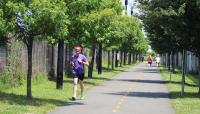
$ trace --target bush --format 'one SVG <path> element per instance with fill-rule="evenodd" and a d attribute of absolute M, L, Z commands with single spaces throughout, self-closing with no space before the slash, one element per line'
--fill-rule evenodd
<path fill-rule="evenodd" d="M 23 74 L 21 70 L 17 69 L 15 72 L 9 69 L 9 67 L 7 67 L 1 75 L 0 78 L 1 86 L 4 86 L 6 88 L 11 87 L 15 87 L 23 84 L 24 78 L 25 75 Z"/>
<path fill-rule="evenodd" d="M 25 76 L 24 75 L 23 71 L 22 73 L 22 68 L 21 53 L 20 54 L 22 47 L 22 45 L 17 41 L 13 38 L 12 38 L 8 41 L 7 45 L 8 59 L 7 57 L 8 61 L 8 66 L 6 66 L 5 70 L 3 72 L 0 77 L 0 81 L 2 86 L 9 87 L 15 87 L 22 84 Z"/>
<path fill-rule="evenodd" d="M 36 73 L 33 77 L 33 83 L 38 84 L 42 83 L 48 80 L 48 78 L 47 74 L 42 72 L 40 72 Z"/>

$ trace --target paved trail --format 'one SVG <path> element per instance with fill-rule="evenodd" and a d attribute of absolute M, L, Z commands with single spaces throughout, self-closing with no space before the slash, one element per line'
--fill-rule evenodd
<path fill-rule="evenodd" d="M 86 100 L 79 100 L 70 102 L 63 106 L 59 106 L 48 114 L 175 114 L 175 113 L 170 104 L 167 90 L 162 79 L 158 69 L 155 67 L 149 67 L 146 63 L 142 63 L 129 69 L 128 71 L 123 72 L 119 74 L 115 77 L 101 85 L 95 87 L 90 90 L 86 94 Z"/>

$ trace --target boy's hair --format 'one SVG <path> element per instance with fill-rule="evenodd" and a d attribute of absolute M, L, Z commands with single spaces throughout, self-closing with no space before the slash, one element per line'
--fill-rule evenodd
<path fill-rule="evenodd" d="M 81 54 L 83 51 L 83 47 L 79 44 L 75 45 L 74 44 L 74 48 L 79 47 L 81 50 Z"/>

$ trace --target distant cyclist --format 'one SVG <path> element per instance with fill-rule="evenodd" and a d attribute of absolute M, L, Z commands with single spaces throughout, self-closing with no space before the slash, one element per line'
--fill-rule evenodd
<path fill-rule="evenodd" d="M 84 65 L 89 65 L 87 58 L 82 54 L 82 47 L 79 45 L 78 45 L 74 47 L 75 54 L 71 57 L 71 63 L 73 67 L 72 69 L 73 81 L 73 95 L 71 99 L 72 100 L 76 100 L 77 90 L 77 86 L 78 82 L 80 83 L 81 93 L 81 99 L 84 99 L 83 93 L 84 91 L 84 86 L 83 82 L 84 78 Z"/>

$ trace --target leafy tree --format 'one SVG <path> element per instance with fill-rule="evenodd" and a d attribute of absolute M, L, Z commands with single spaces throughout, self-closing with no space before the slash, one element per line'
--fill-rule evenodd
<path fill-rule="evenodd" d="M 27 47 L 28 53 L 28 62 L 27 83 L 27 97 L 30 98 L 32 97 L 31 88 L 32 67 L 32 51 L 33 41 L 36 39 L 43 39 L 48 36 L 56 37 L 59 38 L 63 38 L 66 34 L 67 36 L 67 31 L 68 23 L 67 16 L 65 13 L 67 9 L 66 10 L 65 3 L 61 0 L 55 0 L 57 1 L 51 0 L 42 0 L 44 1 L 36 0 L 32 0 L 28 3 L 21 1 L 14 2 L 8 1 L 6 4 L 6 8 L 5 12 L 10 12 L 9 14 L 10 18 L 8 18 L 10 23 L 12 23 L 14 29 L 13 30 L 14 34 L 16 34 L 17 39 L 18 39 L 24 42 L 24 43 Z M 16 16 L 17 14 L 17 19 L 15 18 Z"/>
<path fill-rule="evenodd" d="M 105 32 L 107 27 L 109 26 L 109 18 L 103 17 L 97 14 L 101 14 L 106 16 L 106 12 L 108 12 L 108 9 L 110 9 L 110 11 L 117 13 L 115 14 L 120 14 L 122 10 L 122 8 L 121 4 L 119 0 L 101 0 L 97 1 L 87 0 L 78 0 L 76 6 L 75 3 L 73 4 L 75 8 L 79 8 L 76 10 L 72 12 L 75 12 L 78 14 L 79 14 L 75 19 L 77 20 L 75 26 L 76 28 L 74 33 L 76 33 L 75 37 L 77 41 L 81 42 L 88 47 L 92 48 L 93 51 L 94 52 L 96 47 L 96 45 L 99 46 L 99 51 L 98 51 L 100 55 L 99 61 L 100 63 L 98 64 L 99 68 L 99 73 L 101 73 L 101 56 L 102 42 L 100 42 L 104 39 L 103 36 L 103 32 Z M 95 54 L 93 53 L 91 59 L 92 57 L 89 67 L 89 71 L 88 76 L 90 77 L 92 76 L 92 72 L 94 61 L 94 55 Z M 92 32 L 92 28 L 90 28 L 90 27 L 94 27 L 96 25 L 95 29 Z M 93 20 L 87 20 L 87 18 L 91 18 Z M 100 18 L 101 18 L 101 22 L 97 19 Z M 91 23 L 91 24 L 89 28 L 89 24 L 87 23 Z M 100 26 L 104 27 L 105 28 L 100 28 Z M 78 32 L 79 33 L 80 37 L 77 34 Z M 92 17 L 87 17 L 87 16 L 91 16 Z M 108 20 L 107 22 L 104 20 Z M 78 31 L 77 33 L 76 31 L 77 29 Z M 95 15 L 96 17 L 93 16 Z M 82 21 L 84 20 L 85 22 Z M 101 25 L 98 24 L 100 23 Z M 108 24 L 107 26 L 105 25 Z M 89 29 L 91 30 L 86 30 Z M 103 14 L 104 12 L 105 14 Z M 85 21 L 84 19 L 85 17 Z M 87 25 L 88 27 L 86 27 Z M 95 37 L 93 37 L 94 35 Z M 97 35 L 98 37 L 96 37 Z M 98 38 L 98 40 L 96 39 Z M 90 21 L 92 22 L 89 22 Z M 104 21 L 106 22 L 103 22 Z M 96 31 L 97 30 L 99 31 Z M 91 32 L 88 32 L 89 31 Z"/>
<path fill-rule="evenodd" d="M 145 13 L 141 16 L 141 18 L 144 24 L 145 30 L 147 31 L 147 35 L 150 41 L 150 45 L 151 45 L 153 49 L 161 53 L 166 52 L 171 52 L 171 50 L 176 50 L 178 46 L 176 42 L 177 42 L 176 39 L 177 36 L 173 33 L 170 24 L 174 23 L 175 20 L 172 19 L 178 14 L 170 7 L 169 6 L 173 4 L 171 3 L 167 3 L 162 0 L 158 1 L 155 1 L 141 0 L 143 4 L 142 3 L 143 7 L 142 11 Z M 167 46 L 171 45 L 170 46 L 170 47 Z"/>
<path fill-rule="evenodd" d="M 94 11 L 82 17 L 81 16 L 81 21 L 83 24 L 85 28 L 85 33 L 89 34 L 88 35 L 87 39 L 85 43 L 89 45 L 90 44 L 92 44 L 94 48 L 95 47 L 97 46 L 95 45 L 99 45 L 99 50 L 103 49 L 102 48 L 102 42 L 103 44 L 105 40 L 106 42 L 106 38 L 105 35 L 110 26 L 110 25 L 112 21 L 112 16 L 113 18 L 116 14 L 114 10 L 110 9 L 103 9 L 105 10 L 98 11 Z M 100 67 L 101 63 L 99 63 L 98 66 Z M 101 56 L 102 55 L 99 55 L 99 59 Z M 101 72 L 102 71 L 98 72 L 101 73 Z M 101 59 L 100 60 L 101 62 Z"/>
<path fill-rule="evenodd" d="M 129 53 L 129 65 L 131 62 L 131 53 L 142 53 L 144 52 L 140 52 L 137 48 L 142 47 L 144 44 L 144 47 L 147 47 L 147 43 L 145 39 L 144 40 L 144 35 L 141 30 L 142 30 L 142 29 L 139 22 L 135 17 L 131 17 L 125 16 L 124 19 L 125 27 L 124 31 L 125 37 L 121 40 L 122 44 L 120 48 L 124 51 L 124 64 L 126 64 L 126 53 Z M 144 50 L 146 50 L 145 48 Z"/>
<path fill-rule="evenodd" d="M 142 3 L 143 14 L 142 18 L 145 26 L 146 31 L 147 31 L 153 48 L 160 53 L 168 52 L 168 53 L 175 50 L 179 51 L 182 50 L 186 50 L 194 52 L 198 57 L 199 55 L 199 46 L 197 45 L 199 42 L 199 24 L 200 18 L 199 14 L 200 14 L 199 4 L 198 0 L 187 0 L 167 1 L 167 2 L 163 0 L 140 0 L 141 5 Z M 200 83 L 200 79 L 199 77 L 199 81 Z M 184 81 L 183 79 L 183 83 L 185 83 Z"/>
<path fill-rule="evenodd" d="M 123 32 L 125 27 L 126 27 L 123 21 L 123 16 L 119 15 L 116 15 L 113 19 L 109 28 L 105 34 L 105 36 L 104 36 L 106 40 L 103 44 L 103 48 L 108 51 L 108 55 L 110 55 L 110 52 L 112 49 L 112 69 L 114 69 L 114 55 L 113 55 L 115 50 L 116 50 L 115 63 L 115 67 L 119 66 L 118 65 L 117 54 L 119 53 L 119 49 L 121 45 L 122 41 L 122 40 L 125 36 L 124 32 Z M 110 66 L 110 56 L 108 58 L 108 70 Z"/>
<path fill-rule="evenodd" d="M 96 10 L 98 5 L 99 5 L 98 1 L 94 0 L 79 0 L 73 1 L 69 0 L 65 0 L 67 6 L 69 10 L 67 12 L 68 16 L 69 14 L 69 19 L 71 23 L 69 27 L 68 44 L 69 45 L 81 44 L 86 46 L 87 47 L 91 48 L 90 43 L 89 45 L 85 45 L 84 41 L 88 40 L 86 38 L 86 37 L 84 28 L 82 24 L 81 25 L 80 17 L 85 15 L 85 14 L 89 13 L 94 10 Z M 93 62 L 90 62 L 89 68 L 93 68 Z M 92 55 L 92 56 L 91 60 L 94 61 L 94 53 Z M 95 48 L 92 48 L 93 51 L 94 52 L 95 52 Z M 69 69 L 68 71 L 70 71 Z M 90 70 L 89 71 L 90 73 Z"/>
<path fill-rule="evenodd" d="M 200 47 L 199 45 L 200 41 L 199 37 L 200 35 L 199 31 L 200 31 L 200 3 L 198 0 L 187 0 L 186 3 L 185 11 L 185 15 L 184 18 L 185 16 L 184 22 L 186 23 L 187 27 L 186 31 L 190 40 L 191 44 L 190 43 L 191 48 L 190 51 L 194 52 L 198 57 L 200 61 Z M 198 65 L 199 72 L 198 70 L 199 74 L 199 92 L 198 92 L 200 95 L 200 62 L 199 60 L 199 67 Z"/>
<path fill-rule="evenodd" d="M 3 18 L 3 11 L 4 10 L 0 9 L 0 39 L 3 34 L 4 33 L 5 33 L 6 26 L 5 25 L 5 20 Z"/>

